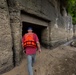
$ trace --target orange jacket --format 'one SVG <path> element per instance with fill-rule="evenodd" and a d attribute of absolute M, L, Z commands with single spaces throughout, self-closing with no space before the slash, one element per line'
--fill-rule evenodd
<path fill-rule="evenodd" d="M 34 35 L 33 37 L 34 34 L 28 34 L 28 33 L 24 35 L 25 41 L 24 39 L 23 46 L 26 47 L 37 47 L 36 43 L 34 39 Z"/>

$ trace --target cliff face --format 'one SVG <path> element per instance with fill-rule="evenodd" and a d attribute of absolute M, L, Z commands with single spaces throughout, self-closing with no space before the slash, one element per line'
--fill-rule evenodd
<path fill-rule="evenodd" d="M 72 25 L 71 22 L 72 23 L 71 19 L 71 17 L 67 15 L 66 8 L 64 7 L 65 5 L 65 1 L 63 5 L 61 0 L 60 2 L 56 0 L 51 1 L 53 0 L 41 0 L 37 1 L 33 0 L 29 1 L 31 0 L 27 0 L 23 1 L 25 0 L 20 0 L 18 1 L 16 0 L 17 3 L 20 7 L 20 9 L 24 10 L 29 13 L 33 14 L 37 16 L 42 17 L 45 19 L 49 20 L 51 22 L 48 23 L 49 27 L 48 25 L 49 31 L 49 36 L 46 37 L 49 37 L 50 41 L 49 39 L 50 43 L 49 41 L 50 45 L 54 46 L 52 45 L 56 45 L 72 38 L 73 35 L 72 32 L 73 34 Z M 48 30 L 44 30 L 47 32 L 48 32 Z M 69 24 L 70 21 L 71 23 Z M 43 37 L 42 39 L 44 39 Z"/>
<path fill-rule="evenodd" d="M 14 66 L 19 65 L 20 62 L 23 54 L 22 53 L 22 46 L 21 41 L 23 33 L 24 31 L 25 33 L 26 28 L 31 25 L 32 26 L 34 27 L 35 32 L 37 32 L 41 41 L 44 45 L 45 46 L 56 46 L 66 41 L 71 39 L 72 35 L 72 31 L 70 27 L 69 29 L 67 28 L 72 24 L 69 24 L 69 26 L 68 26 L 68 20 L 68 16 L 66 11 L 64 7 L 60 8 L 61 4 L 56 0 L 26 0 L 1 0 L 0 5 L 0 37 L 1 35 L 0 40 L 0 55 L 1 59 L 0 60 L 1 61 L 0 64 L 0 73 L 4 72 L 5 71 L 6 71 L 7 66 L 9 70 L 11 68 Z M 60 12 L 62 8 L 63 8 L 62 12 Z"/>
<path fill-rule="evenodd" d="M 6 0 L 1 0 L 0 3 L 0 73 L 2 73 L 4 69 L 5 71 L 8 70 L 10 68 L 12 68 L 13 66 L 13 58 L 12 45 L 12 38 L 11 33 L 10 20 L 9 12 Z M 9 68 L 8 68 L 8 67 L 9 67 Z"/>

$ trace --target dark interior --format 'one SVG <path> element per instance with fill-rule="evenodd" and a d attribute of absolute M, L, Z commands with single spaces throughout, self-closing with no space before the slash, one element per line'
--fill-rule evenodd
<path fill-rule="evenodd" d="M 23 27 L 22 28 L 22 37 L 26 32 L 27 34 L 27 31 L 28 27 L 32 27 L 33 28 L 33 32 L 36 33 L 39 39 L 39 40 L 41 44 L 41 37 L 42 31 L 47 27 L 43 26 L 34 24 L 25 22 L 22 22 Z"/>

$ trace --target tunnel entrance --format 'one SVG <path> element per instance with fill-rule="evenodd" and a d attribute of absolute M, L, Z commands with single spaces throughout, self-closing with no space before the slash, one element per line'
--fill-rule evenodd
<path fill-rule="evenodd" d="M 27 34 L 27 29 L 28 27 L 32 27 L 33 28 L 33 32 L 36 33 L 39 39 L 40 43 L 42 43 L 41 37 L 42 35 L 43 30 L 47 28 L 48 27 L 39 25 L 26 22 L 22 22 L 22 37 L 26 32 Z"/>

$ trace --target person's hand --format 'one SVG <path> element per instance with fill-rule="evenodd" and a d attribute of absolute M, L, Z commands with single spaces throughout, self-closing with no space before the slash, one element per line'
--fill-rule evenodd
<path fill-rule="evenodd" d="M 25 51 L 23 49 L 23 53 L 25 53 Z"/>
<path fill-rule="evenodd" d="M 41 53 L 41 49 L 38 49 L 39 53 Z"/>

